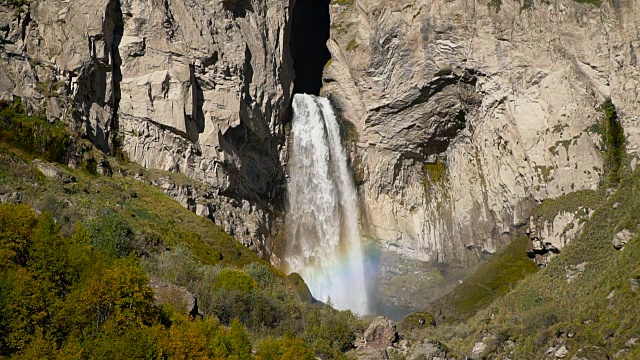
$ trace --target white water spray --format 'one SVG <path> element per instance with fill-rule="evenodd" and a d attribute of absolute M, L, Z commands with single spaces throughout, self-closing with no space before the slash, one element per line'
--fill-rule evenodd
<path fill-rule="evenodd" d="M 288 206 L 286 218 L 288 241 L 286 260 L 290 271 L 299 273 L 308 285 L 314 297 L 324 302 L 330 298 L 336 308 L 343 310 L 349 309 L 362 315 L 369 312 L 365 282 L 363 258 L 358 222 L 358 211 L 355 186 L 347 165 L 347 158 L 341 143 L 339 127 L 333 109 L 327 99 L 305 94 L 295 94 L 293 102 L 294 117 L 292 131 L 293 142 L 290 161 L 290 178 L 288 186 Z"/>

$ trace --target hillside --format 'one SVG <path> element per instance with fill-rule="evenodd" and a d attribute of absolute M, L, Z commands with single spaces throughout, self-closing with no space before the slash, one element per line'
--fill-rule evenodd
<path fill-rule="evenodd" d="M 640 0 L 0 0 L 0 358 L 163 359 L 185 358 L 328 359 L 588 359 L 639 358 L 638 308 L 640 205 L 636 203 L 640 174 Z"/>
<path fill-rule="evenodd" d="M 313 355 L 336 358 L 351 347 L 357 332 L 363 332 L 364 322 L 349 312 L 338 312 L 323 304 L 312 304 L 305 284 L 298 279 L 291 283 L 284 275 L 266 263 L 211 221 L 186 209 L 150 183 L 159 173 L 151 173 L 125 160 L 108 157 L 58 123 L 51 124 L 43 118 L 22 115 L 20 103 L 3 103 L 0 112 L 0 195 L 3 203 L 0 207 L 0 293 L 0 357 L 29 359 L 38 358 L 85 359 L 219 358 L 306 359 Z M 54 161 L 72 160 L 81 159 L 78 170 Z"/>

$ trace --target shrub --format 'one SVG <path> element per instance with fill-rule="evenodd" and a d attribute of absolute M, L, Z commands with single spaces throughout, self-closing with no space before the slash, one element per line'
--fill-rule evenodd
<path fill-rule="evenodd" d="M 616 109 L 611 100 L 607 99 L 602 106 L 604 113 L 604 126 L 605 130 L 602 136 L 605 154 L 605 169 L 607 173 L 609 181 L 614 184 L 618 183 L 620 179 L 620 169 L 623 164 L 626 155 L 625 146 L 625 140 L 624 131 L 619 121 Z"/>
<path fill-rule="evenodd" d="M 307 346 L 303 340 L 297 338 L 290 334 L 289 334 L 277 339 L 269 337 L 260 342 L 256 356 L 256 360 L 311 360 L 315 359 L 314 355 L 311 349 Z"/>
<path fill-rule="evenodd" d="M 352 326 L 354 322 L 354 315 L 349 311 L 337 311 L 326 305 L 322 304 L 310 305 L 305 316 L 305 323 L 306 323 L 304 336 L 307 343 L 312 344 L 318 349 L 329 348 L 336 349 L 343 352 L 347 351 L 353 348 L 353 343 L 356 339 L 354 330 Z M 328 353 L 324 355 L 320 357 L 327 357 Z M 316 355 L 323 355 L 317 352 Z"/>
<path fill-rule="evenodd" d="M 404 330 L 410 330 L 423 328 L 431 326 L 435 326 L 435 321 L 434 316 L 427 312 L 417 312 L 409 315 L 405 318 L 402 324 Z"/>
<path fill-rule="evenodd" d="M 53 162 L 66 163 L 70 154 L 73 143 L 69 134 L 63 124 L 59 122 L 52 124 L 45 119 L 40 117 L 30 117 L 20 114 L 23 110 L 20 102 L 16 101 L 11 107 L 6 104 L 0 104 L 0 125 L 2 125 L 2 130 L 0 130 L 0 142 L 5 142 L 32 155 L 40 157 L 47 161 Z"/>
<path fill-rule="evenodd" d="M 19 265 L 25 265 L 27 257 L 27 247 L 30 243 L 32 231 L 36 224 L 35 214 L 28 206 L 22 205 L 17 205 L 0 204 L 0 268 L 12 263 Z"/>
<path fill-rule="evenodd" d="M 226 269 L 221 271 L 218 276 L 214 284 L 214 289 L 219 290 L 223 289 L 226 290 L 245 292 L 249 292 L 257 289 L 257 282 L 248 275 L 241 271 L 235 270 Z"/>
<path fill-rule="evenodd" d="M 255 280 L 260 289 L 264 289 L 270 286 L 275 280 L 274 275 L 269 267 L 262 263 L 254 262 L 244 266 L 244 272 L 248 275 Z"/>
<path fill-rule="evenodd" d="M 128 256 L 135 248 L 135 244 L 133 236 L 133 232 L 128 223 L 117 213 L 109 208 L 105 208 L 101 209 L 87 227 L 92 239 L 92 246 L 113 257 L 120 258 Z"/>

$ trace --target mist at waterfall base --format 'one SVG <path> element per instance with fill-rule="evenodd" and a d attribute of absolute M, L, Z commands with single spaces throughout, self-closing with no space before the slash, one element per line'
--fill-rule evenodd
<path fill-rule="evenodd" d="M 298 272 L 308 285 L 314 298 L 325 302 L 330 299 L 334 307 L 341 310 L 350 310 L 359 314 L 368 314 L 370 310 L 365 273 L 365 265 L 358 222 L 357 194 L 340 136 L 340 128 L 330 102 L 325 98 L 304 94 L 295 94 L 293 102 L 292 148 L 289 163 L 288 204 L 286 218 L 287 237 L 288 241 L 285 259 L 288 272 Z"/>

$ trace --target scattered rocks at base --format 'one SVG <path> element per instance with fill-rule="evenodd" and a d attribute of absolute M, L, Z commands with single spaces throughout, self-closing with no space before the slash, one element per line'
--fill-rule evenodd
<path fill-rule="evenodd" d="M 387 360 L 388 358 L 387 354 L 385 350 L 376 349 L 364 347 L 365 348 L 360 348 L 356 351 L 350 354 L 353 357 L 359 360 Z"/>
<path fill-rule="evenodd" d="M 584 262 L 576 265 L 572 265 L 565 267 L 566 278 L 568 283 L 569 283 L 582 274 L 585 270 L 588 263 L 589 262 Z"/>
<path fill-rule="evenodd" d="M 47 177 L 50 178 L 54 178 L 58 175 L 58 171 L 55 166 L 52 165 L 38 160 L 37 159 L 34 163 L 34 164 L 39 171 Z"/>
<path fill-rule="evenodd" d="M 446 353 L 439 344 L 435 344 L 429 341 L 425 341 L 413 347 L 412 352 L 410 357 L 407 357 L 407 359 L 411 360 L 430 359 L 428 360 L 437 359 L 446 359 Z"/>
<path fill-rule="evenodd" d="M 149 285 L 154 291 L 154 301 L 155 305 L 168 304 L 174 305 L 176 309 L 182 310 L 186 313 L 192 316 L 202 316 L 203 314 L 199 311 L 196 297 L 190 292 L 186 288 L 169 283 L 156 277 L 152 277 L 150 280 Z"/>
<path fill-rule="evenodd" d="M 376 349 L 384 349 L 395 343 L 398 339 L 398 335 L 396 329 L 396 324 L 392 321 L 383 316 L 379 316 L 374 318 L 370 325 L 364 333 L 364 337 L 366 346 Z"/>
<path fill-rule="evenodd" d="M 556 358 L 564 358 L 568 353 L 568 349 L 564 345 L 557 349 L 554 354 Z"/>
<path fill-rule="evenodd" d="M 628 242 L 635 237 L 635 234 L 626 229 L 624 229 L 613 236 L 615 237 L 612 239 L 612 243 L 615 249 L 618 250 L 623 250 L 623 249 L 627 242 Z"/>
<path fill-rule="evenodd" d="M 301 301 L 305 302 L 310 304 L 314 302 L 314 299 L 307 285 L 302 277 L 297 273 L 292 273 L 287 276 L 287 281 L 291 287 L 295 292 L 298 296 Z"/>
<path fill-rule="evenodd" d="M 74 176 L 65 171 L 61 169 L 53 163 L 48 163 L 41 160 L 34 160 L 32 164 L 45 176 L 49 178 L 62 180 L 61 181 L 65 184 L 75 183 L 77 180 Z"/>
<path fill-rule="evenodd" d="M 474 346 L 471 353 L 472 359 L 480 358 L 480 357 L 484 352 L 486 350 L 487 346 L 485 343 L 481 342 L 477 342 Z"/>
<path fill-rule="evenodd" d="M 19 192 L 8 192 L 10 193 L 0 194 L 0 203 L 11 204 L 16 204 L 14 205 L 20 204 L 22 203 L 23 195 Z"/>
<path fill-rule="evenodd" d="M 594 346 L 589 346 L 591 347 L 580 348 L 570 360 L 605 360 L 609 359 L 606 352 L 601 348 Z"/>

